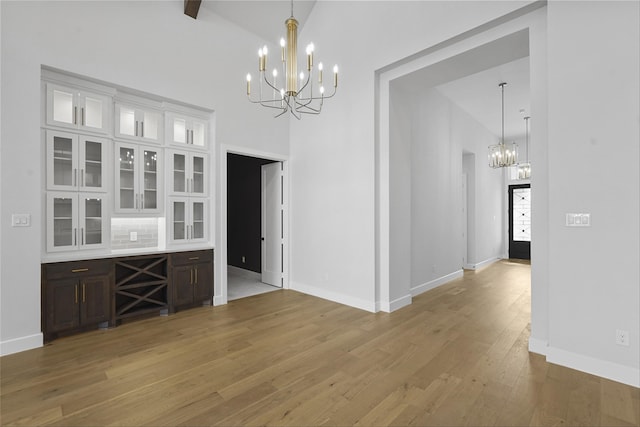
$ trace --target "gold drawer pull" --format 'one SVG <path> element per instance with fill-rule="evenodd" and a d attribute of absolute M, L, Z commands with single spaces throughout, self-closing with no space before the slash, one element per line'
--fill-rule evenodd
<path fill-rule="evenodd" d="M 79 269 L 72 269 L 71 272 L 74 273 L 85 272 L 90 270 L 87 268 L 81 268 Z"/>
<path fill-rule="evenodd" d="M 190 257 L 189 260 L 199 260 L 199 257 Z"/>

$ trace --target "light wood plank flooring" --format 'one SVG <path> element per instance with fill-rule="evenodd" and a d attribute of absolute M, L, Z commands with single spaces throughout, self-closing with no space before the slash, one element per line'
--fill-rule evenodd
<path fill-rule="evenodd" d="M 414 298 L 413 304 L 391 314 L 373 314 L 291 291 L 278 291 L 238 300 L 221 307 L 205 307 L 130 323 L 108 331 L 97 331 L 58 340 L 45 347 L 1 358 L 1 421 L 3 425 L 50 425 L 73 426 L 112 425 L 135 426 L 213 425 L 230 426 L 285 425 L 306 426 L 333 425 L 456 426 L 473 425 L 533 426 L 542 425 L 608 426 L 639 426 L 640 390 L 552 364 L 527 351 L 530 314 L 529 265 L 503 261 Z"/>

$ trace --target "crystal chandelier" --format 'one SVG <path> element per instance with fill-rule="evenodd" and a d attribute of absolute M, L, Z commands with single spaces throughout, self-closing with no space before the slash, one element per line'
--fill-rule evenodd
<path fill-rule="evenodd" d="M 282 37 L 280 41 L 281 53 L 281 64 L 283 76 L 282 85 L 278 86 L 278 71 L 275 67 L 272 72 L 272 77 L 270 81 L 266 71 L 267 67 L 268 49 L 266 45 L 258 50 L 259 94 L 257 99 L 252 99 L 251 88 L 252 75 L 248 73 L 246 77 L 247 83 L 246 89 L 248 101 L 277 110 L 276 118 L 282 115 L 288 111 L 299 120 L 302 114 L 320 114 L 324 99 L 333 97 L 336 93 L 338 82 L 338 65 L 333 66 L 333 90 L 330 95 L 326 94 L 323 84 L 323 64 L 318 62 L 317 73 L 314 77 L 314 46 L 311 42 L 306 48 L 306 63 L 307 73 L 301 72 L 298 76 L 297 67 L 297 32 L 298 22 L 293 15 L 293 0 L 291 0 L 291 17 L 285 21 L 286 31 L 286 40 Z M 314 83 L 317 79 L 318 88 L 316 90 Z"/>
<path fill-rule="evenodd" d="M 507 146 L 504 141 L 504 87 L 507 83 L 503 82 L 499 84 L 502 92 L 502 136 L 500 142 L 497 144 L 489 146 L 488 162 L 490 167 L 495 168 L 508 167 L 513 166 L 517 163 L 518 153 L 518 148 L 515 142 Z"/>
<path fill-rule="evenodd" d="M 526 129 L 526 151 L 527 155 L 526 158 L 526 162 L 519 163 L 517 169 L 517 176 L 519 180 L 529 179 L 531 175 L 531 167 L 529 157 L 529 122 L 530 116 L 524 117 Z"/>

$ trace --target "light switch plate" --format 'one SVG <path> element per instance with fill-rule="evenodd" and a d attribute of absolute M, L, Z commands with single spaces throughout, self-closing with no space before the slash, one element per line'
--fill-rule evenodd
<path fill-rule="evenodd" d="M 12 214 L 12 227 L 29 227 L 30 225 L 30 214 Z"/>
<path fill-rule="evenodd" d="M 591 227 L 590 215 L 589 213 L 566 213 L 566 227 Z"/>
<path fill-rule="evenodd" d="M 131 231 L 130 234 L 130 241 L 135 242 L 133 241 L 137 241 L 137 232 L 135 231 Z"/>

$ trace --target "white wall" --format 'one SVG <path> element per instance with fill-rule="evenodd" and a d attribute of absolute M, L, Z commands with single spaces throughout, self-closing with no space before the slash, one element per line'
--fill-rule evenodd
<path fill-rule="evenodd" d="M 216 114 L 215 145 L 228 144 L 284 154 L 288 154 L 288 122 L 273 120 L 271 115 L 245 101 L 245 74 L 255 67 L 255 51 L 261 40 L 201 8 L 197 21 L 183 15 L 183 1 L 99 2 L 19 2 L 1 1 L 2 74 L 1 78 L 2 102 L 1 226 L 1 333 L 2 354 L 36 346 L 42 342 L 40 322 L 40 263 L 42 223 L 40 156 L 43 146 L 40 136 L 40 73 L 42 64 L 112 83 L 215 110 Z M 31 213 L 31 228 L 11 228 L 10 213 Z M 214 229 L 213 221 L 221 216 L 216 212 L 209 229 Z M 222 160 L 214 158 L 216 166 Z"/>
<path fill-rule="evenodd" d="M 640 52 L 640 2 L 551 2 L 548 7 L 548 46 L 549 122 L 548 134 L 549 222 L 549 279 L 548 354 L 549 360 L 640 386 L 640 274 L 639 270 L 640 248 L 640 175 L 640 104 L 639 98 Z M 565 228 L 565 212 L 591 212 L 592 227 L 587 228 Z M 615 345 L 615 329 L 629 330 L 630 347 Z"/>
<path fill-rule="evenodd" d="M 291 171 L 291 286 L 313 294 L 372 311 L 376 309 L 375 264 L 376 159 L 375 146 L 375 71 L 383 67 L 516 9 L 529 2 L 405 2 L 379 1 L 373 2 L 341 1 L 337 2 L 317 2 L 300 36 L 300 45 L 305 45 L 311 36 L 320 60 L 326 64 L 339 63 L 341 72 L 340 83 L 336 97 L 325 102 L 323 113 L 316 117 L 305 117 L 300 121 L 292 121 L 290 133 L 292 166 Z"/>

